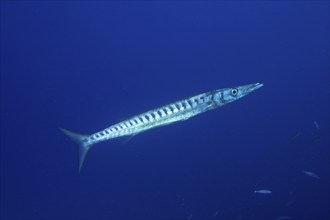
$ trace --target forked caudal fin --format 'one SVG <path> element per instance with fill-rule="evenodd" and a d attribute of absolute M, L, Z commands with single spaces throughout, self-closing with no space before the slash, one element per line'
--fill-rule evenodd
<path fill-rule="evenodd" d="M 79 134 L 62 128 L 59 128 L 62 132 L 68 136 L 72 141 L 76 142 L 79 146 L 79 151 L 78 149 L 79 155 L 79 174 L 80 172 L 87 154 L 90 149 L 93 145 L 88 143 L 87 141 L 88 135 Z"/>

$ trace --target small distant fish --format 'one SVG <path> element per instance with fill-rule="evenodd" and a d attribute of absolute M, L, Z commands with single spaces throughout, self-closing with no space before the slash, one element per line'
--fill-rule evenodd
<path fill-rule="evenodd" d="M 265 189 L 261 189 L 263 190 L 255 190 L 254 193 L 263 194 L 271 194 L 272 192 L 272 191 Z"/>
<path fill-rule="evenodd" d="M 275 219 L 277 220 L 287 220 L 292 219 L 292 217 L 286 216 L 280 216 Z"/>
<path fill-rule="evenodd" d="M 218 215 L 219 214 L 219 210 L 217 210 L 213 215 L 214 217 Z"/>
<path fill-rule="evenodd" d="M 315 121 L 317 120 L 313 120 L 314 124 L 317 129 L 319 129 L 319 126 L 317 122 Z"/>
<path fill-rule="evenodd" d="M 286 203 L 286 207 L 288 207 L 292 205 L 295 201 L 296 200 L 291 200 Z"/>
<path fill-rule="evenodd" d="M 308 171 L 302 171 L 302 172 L 311 177 L 318 179 L 320 178 L 318 175 L 312 172 Z"/>

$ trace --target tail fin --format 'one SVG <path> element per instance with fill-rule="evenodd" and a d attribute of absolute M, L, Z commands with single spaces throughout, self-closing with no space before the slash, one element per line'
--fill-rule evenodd
<path fill-rule="evenodd" d="M 90 149 L 93 145 L 88 143 L 87 141 L 88 135 L 84 135 L 72 132 L 68 130 L 61 128 L 59 128 L 62 132 L 68 136 L 72 141 L 76 142 L 79 146 L 79 174 L 80 172 L 87 154 Z"/>

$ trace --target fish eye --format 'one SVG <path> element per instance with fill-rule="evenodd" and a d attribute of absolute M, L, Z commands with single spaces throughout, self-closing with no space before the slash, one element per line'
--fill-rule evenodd
<path fill-rule="evenodd" d="M 231 92 L 232 95 L 235 96 L 238 94 L 238 89 L 232 89 Z"/>

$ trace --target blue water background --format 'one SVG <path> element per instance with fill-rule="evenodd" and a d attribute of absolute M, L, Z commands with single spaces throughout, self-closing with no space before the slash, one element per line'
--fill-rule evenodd
<path fill-rule="evenodd" d="M 274 219 L 284 215 L 293 219 L 330 219 L 329 142 L 329 1 L 323 1 L 233 1 L 129 2 L 55 1 L 1 1 L 1 197 L 0 219 Z M 257 82 L 265 83 L 263 88 L 232 104 L 189 120 L 140 134 L 124 145 L 120 139 L 95 145 L 87 157 L 82 172 L 78 175 L 77 146 L 58 130 L 59 126 L 81 133 L 90 134 L 129 117 L 174 101 L 214 89 L 242 85 Z M 273 192 L 269 195 L 254 194 L 257 189 L 268 189 Z M 303 174 L 303 170 L 314 172 L 320 179 Z"/>

